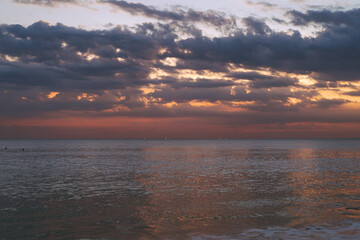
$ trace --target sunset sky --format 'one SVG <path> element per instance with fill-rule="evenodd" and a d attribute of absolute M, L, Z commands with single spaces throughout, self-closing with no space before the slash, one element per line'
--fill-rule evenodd
<path fill-rule="evenodd" d="M 0 138 L 282 138 L 360 138 L 360 2 L 356 0 L 289 0 L 267 1 L 239 0 L 180 0 L 145 0 L 129 1 L 107 0 L 1 0 L 0 5 Z"/>

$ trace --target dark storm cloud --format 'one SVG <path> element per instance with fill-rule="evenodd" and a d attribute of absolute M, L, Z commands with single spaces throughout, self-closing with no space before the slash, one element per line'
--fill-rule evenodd
<path fill-rule="evenodd" d="M 250 80 L 267 79 L 272 79 L 273 77 L 274 76 L 264 75 L 257 72 L 251 71 L 253 72 L 232 72 L 226 75 L 228 77 L 230 77 L 236 79 Z"/>
<path fill-rule="evenodd" d="M 18 59 L 18 61 L 11 62 L 4 59 L 0 60 L 0 71 L 1 75 L 0 82 L 8 85 L 28 87 L 35 86 L 40 86 L 44 88 L 61 90 L 70 89 L 109 89 L 143 85 L 147 84 L 146 79 L 151 70 L 147 61 L 158 57 L 159 50 L 164 47 L 170 48 L 176 36 L 171 33 L 167 34 L 166 31 L 153 32 L 151 36 L 143 33 L 143 27 L 134 32 L 119 27 L 108 31 L 87 31 L 58 24 L 53 26 L 43 22 L 38 22 L 26 28 L 19 25 L 0 25 L 0 54 L 4 54 Z M 97 56 L 91 60 L 92 55 Z M 87 55 L 90 59 L 86 59 Z"/>
<path fill-rule="evenodd" d="M 351 96 L 360 96 L 360 90 L 358 91 L 352 91 L 344 93 L 343 94 Z"/>
<path fill-rule="evenodd" d="M 170 108 L 157 105 L 153 105 L 146 108 L 137 108 L 130 111 L 124 111 L 101 113 L 89 112 L 83 113 L 83 116 L 93 117 L 98 116 L 114 116 L 147 117 L 152 118 L 173 117 L 171 118 L 181 117 L 179 118 L 188 117 L 192 118 L 195 117 L 204 118 L 208 121 L 220 120 L 219 124 L 223 126 L 250 124 L 266 124 L 281 123 L 312 122 L 342 123 L 347 122 L 359 123 L 360 119 L 360 115 L 351 110 L 338 108 L 336 111 L 330 111 L 325 108 L 313 108 L 299 110 L 293 107 L 285 107 L 281 105 L 277 105 L 280 108 L 276 109 L 276 103 L 277 102 L 271 102 L 268 106 L 264 105 L 260 107 L 261 111 L 257 109 L 251 109 L 248 111 L 228 111 L 217 108 L 207 107 L 193 107 L 188 104 L 183 104 Z M 254 108 L 257 108 L 255 103 Z"/>
<path fill-rule="evenodd" d="M 217 11 L 209 10 L 204 12 L 191 9 L 185 10 L 178 7 L 170 10 L 159 10 L 151 6 L 149 6 L 139 3 L 131 3 L 126 1 L 108 0 L 103 0 L 99 2 L 107 3 L 111 4 L 133 15 L 142 15 L 147 17 L 154 18 L 160 20 L 169 20 L 185 22 L 201 22 L 212 25 L 218 27 L 224 26 L 229 27 L 236 27 L 236 19 L 231 17 L 226 17 L 225 14 Z"/>
<path fill-rule="evenodd" d="M 258 120 L 254 117 L 242 118 L 248 121 L 282 122 L 282 112 L 300 112 L 307 108 L 322 109 L 339 106 L 348 102 L 342 99 L 313 101 L 319 94 L 316 90 L 322 83 L 324 88 L 339 87 L 339 81 L 359 81 L 360 71 L 360 28 L 355 24 L 350 24 L 351 20 L 324 21 L 324 29 L 314 37 L 303 37 L 300 33 L 295 31 L 291 34 L 273 31 L 261 20 L 254 18 L 246 18 L 242 20 L 248 29 L 238 29 L 226 36 L 210 38 L 203 35 L 192 23 L 197 22 L 212 21 L 204 17 L 209 12 L 200 12 L 192 16 L 190 10 L 161 11 L 148 6 L 120 1 L 111 1 L 111 4 L 120 4 L 134 11 L 139 8 L 140 14 L 178 22 L 164 23 L 144 23 L 133 28 L 118 27 L 108 30 L 87 30 L 65 26 L 61 24 L 53 25 L 43 22 L 38 22 L 26 27 L 18 25 L 0 25 L 0 103 L 0 116 L 40 116 L 49 112 L 66 110 L 82 114 L 132 116 L 142 117 L 191 116 L 228 116 L 224 111 L 203 107 L 201 111 L 187 103 L 194 100 L 221 104 L 235 108 L 234 102 L 241 104 L 240 108 L 250 112 L 267 113 L 270 120 Z M 320 82 L 308 88 L 301 87 L 298 79 L 280 76 L 279 71 L 309 74 Z M 170 102 L 182 103 L 178 108 L 171 109 L 160 106 Z M 92 101 L 79 97 L 83 92 L 96 95 Z M 60 92 L 55 98 L 49 99 L 46 95 L 53 91 Z M 256 71 L 264 68 L 273 75 L 263 75 Z M 226 78 L 210 79 L 212 74 L 223 74 Z M 238 67 L 252 69 L 252 72 L 237 72 Z M 232 24 L 215 20 L 215 26 Z M 351 11 L 342 13 L 349 14 L 351 19 L 358 16 Z M 144 93 L 143 87 L 153 87 L 152 91 Z M 301 113 L 292 115 L 291 121 L 295 121 L 295 116 L 301 118 Z M 355 91 L 344 94 L 357 96 Z M 172 57 L 175 62 L 167 63 Z M 118 107 L 125 108 L 120 110 L 113 110 Z M 237 80 L 249 80 L 245 83 Z"/>
<path fill-rule="evenodd" d="M 230 93 L 231 87 L 207 88 L 185 88 L 175 89 L 168 87 L 161 89 L 149 94 L 148 95 L 154 98 L 161 98 L 161 103 L 171 102 L 175 101 L 176 102 L 186 102 L 194 100 L 213 102 L 215 102 L 219 100 L 223 100 L 228 101 L 234 100 L 234 97 Z"/>
<path fill-rule="evenodd" d="M 45 62 L 49 61 L 53 62 L 62 60 L 75 61 L 79 61 L 80 59 L 76 52 L 81 52 L 85 53 L 89 51 L 102 57 L 107 58 L 121 57 L 130 58 L 151 59 L 155 58 L 158 53 L 159 49 L 173 42 L 176 35 L 172 34 L 169 29 L 153 30 L 154 26 L 148 24 L 139 28 L 135 33 L 125 28 L 116 28 L 106 31 L 88 31 L 65 26 L 61 24 L 53 26 L 41 21 L 31 25 L 26 28 L 19 25 L 0 25 L 0 49 L 1 53 L 20 57 L 25 60 L 40 62 Z M 148 28 L 153 34 L 151 35 L 144 33 L 144 28 Z M 116 48 L 122 51 L 116 53 Z M 62 46 L 66 43 L 67 47 Z"/>
<path fill-rule="evenodd" d="M 217 27 L 223 27 L 229 29 L 236 27 L 236 17 L 228 17 L 225 13 L 218 11 L 211 10 L 205 11 L 197 11 L 193 9 L 186 9 L 179 7 L 174 7 L 170 10 L 160 10 L 154 7 L 139 3 L 133 3 L 125 1 L 119 0 L 98 0 L 97 3 L 105 3 L 110 4 L 113 6 L 131 14 L 132 15 L 144 16 L 157 19 L 158 20 L 168 20 L 182 22 L 200 22 Z M 78 0 L 12 0 L 17 3 L 28 4 L 34 4 L 50 6 L 55 6 L 59 3 L 71 3 L 78 4 L 81 2 Z"/>
<path fill-rule="evenodd" d="M 240 29 L 225 37 L 210 38 L 203 36 L 199 30 L 189 25 L 177 24 L 175 28 L 174 24 L 143 24 L 138 26 L 136 32 L 119 28 L 107 31 L 88 31 L 67 27 L 62 25 L 50 26 L 44 23 L 37 23 L 27 28 L 20 26 L 2 26 L 0 45 L 2 53 L 21 57 L 22 61 L 40 61 L 44 62 L 53 61 L 66 61 L 72 58 L 77 59 L 76 51 L 84 52 L 88 51 L 103 58 L 112 58 L 117 57 L 147 60 L 168 57 L 180 57 L 178 69 L 205 69 L 217 71 L 226 71 L 226 65 L 230 63 L 241 64 L 246 67 L 251 68 L 265 67 L 281 71 L 306 74 L 311 73 L 314 78 L 324 81 L 348 81 L 359 80 L 360 70 L 360 46 L 359 9 L 333 12 L 327 11 L 290 12 L 295 24 L 303 24 L 314 21 L 324 24 L 324 30 L 313 37 L 302 37 L 300 33 L 295 31 L 291 34 L 273 31 L 261 20 L 254 18 L 244 18 L 243 21 L 247 27 L 245 33 Z M 181 22 L 192 21 L 204 19 L 201 14 L 197 17 L 187 17 L 188 12 L 181 10 L 162 11 L 142 4 L 129 3 L 124 1 L 107 1 L 111 4 L 122 6 L 130 11 L 167 18 Z M 190 37 L 178 41 L 180 33 L 190 33 Z M 61 41 L 67 42 L 70 46 L 62 50 Z M 159 55 L 159 49 L 168 49 L 165 53 Z M 118 47 L 122 52 L 115 52 Z M 219 25 L 228 23 L 220 21 Z"/>
<path fill-rule="evenodd" d="M 134 110 L 135 109 L 144 107 L 145 103 L 141 97 L 142 97 L 143 92 L 136 88 L 128 88 L 114 91 L 98 89 L 94 89 L 93 91 L 75 89 L 58 93 L 56 96 L 50 99 L 48 97 L 49 91 L 45 92 L 39 87 L 35 86 L 29 89 L 24 88 L 12 89 L 4 91 L 0 91 L 0 100 L 3 104 L 0 105 L 0 115 L 12 117 L 41 117 L 46 116 L 46 113 L 54 113 L 64 111 L 70 111 L 75 115 L 83 116 L 85 114 L 92 114 L 97 115 L 106 110 L 111 110 L 118 107 L 123 107 Z M 87 91 L 84 97 L 83 95 L 83 90 Z"/>
<path fill-rule="evenodd" d="M 222 37 L 210 39 L 206 37 L 198 38 L 189 38 L 180 41 L 179 45 L 192 54 L 179 54 L 179 56 L 190 59 L 198 59 L 212 61 L 236 63 L 252 68 L 257 67 L 265 67 L 287 72 L 300 73 L 312 73 L 321 80 L 338 81 L 346 80 L 350 81 L 359 79 L 360 71 L 360 44 L 360 28 L 355 28 L 344 26 L 338 26 L 336 27 L 327 27 L 315 37 L 302 37 L 299 32 L 295 31 L 292 35 L 278 32 L 273 32 L 269 34 L 246 34 L 238 32 L 232 36 Z"/>
<path fill-rule="evenodd" d="M 173 81 L 166 82 L 175 89 L 186 88 L 218 88 L 222 87 L 233 86 L 235 82 L 228 80 L 224 80 L 204 79 L 186 80 L 180 79 L 182 80 L 173 79 Z"/>
<path fill-rule="evenodd" d="M 268 25 L 263 21 L 252 17 L 249 17 L 241 19 L 247 28 L 247 32 L 250 33 L 254 34 L 258 34 L 262 35 L 267 33 L 271 33 L 272 31 Z"/>
<path fill-rule="evenodd" d="M 360 61 L 358 53 L 360 47 L 357 43 L 360 39 L 359 31 L 350 31 L 346 28 L 327 29 L 316 37 L 310 38 L 303 38 L 296 32 L 291 35 L 273 32 L 265 35 L 262 27 L 251 34 L 246 34 L 238 32 L 232 36 L 211 39 L 203 36 L 177 41 L 178 36 L 169 25 L 160 25 L 146 24 L 139 26 L 135 32 L 124 28 L 117 28 L 106 31 L 88 31 L 64 26 L 60 24 L 51 26 L 43 22 L 38 22 L 26 28 L 18 25 L 1 25 L 0 30 L 0 52 L 14 57 L 19 57 L 22 62 L 36 62 L 59 67 L 71 63 L 76 63 L 72 69 L 78 68 L 82 73 L 101 74 L 113 74 L 117 68 L 121 69 L 121 65 L 141 65 L 143 60 L 160 59 L 166 57 L 179 57 L 178 69 L 207 69 L 217 71 L 225 71 L 228 63 L 242 64 L 247 67 L 268 67 L 278 70 L 289 72 L 311 72 L 319 79 L 332 81 L 357 79 L 360 67 Z M 125 59 L 125 63 L 107 63 L 97 68 L 95 63 L 83 62 L 83 57 L 79 56 L 78 52 L 85 54 L 94 54 L 100 57 L 99 62 L 104 62 L 104 58 L 113 61 L 118 57 Z M 160 49 L 168 49 L 164 54 L 159 54 Z M 108 66 L 114 66 L 114 70 L 110 72 Z M 139 63 L 131 62 L 135 58 Z M 190 53 L 183 53 L 186 49 Z"/>
<path fill-rule="evenodd" d="M 325 24 L 340 25 L 342 24 L 353 27 L 358 28 L 360 27 L 360 21 L 359 23 L 360 15 L 360 9 L 356 9 L 345 11 L 332 11 L 324 9 L 325 10 L 309 10 L 305 13 L 294 10 L 287 13 L 293 18 L 292 23 L 296 25 L 307 25 L 310 23 L 316 23 Z"/>
<path fill-rule="evenodd" d="M 264 103 L 274 101 L 286 103 L 290 97 L 297 98 L 306 99 L 311 97 L 317 94 L 316 91 L 303 92 L 299 92 L 295 93 L 288 90 L 290 89 L 283 89 L 276 91 L 269 91 L 265 89 L 254 89 L 248 93 L 246 87 L 241 86 L 237 86 L 233 88 L 229 86 L 223 86 L 225 87 L 209 88 L 210 87 L 204 88 L 199 87 L 197 88 L 183 88 L 177 89 L 166 87 L 149 94 L 147 95 L 156 98 L 161 98 L 161 103 L 172 102 L 172 101 L 179 102 L 186 102 L 194 100 L 206 101 L 210 102 L 223 101 L 240 101 L 244 102 L 249 101 L 256 101 Z"/>
<path fill-rule="evenodd" d="M 249 85 L 254 88 L 265 88 L 280 87 L 299 86 L 298 81 L 296 78 L 292 78 L 276 76 L 264 75 L 257 72 L 232 72 L 227 75 L 227 76 L 235 79 L 244 80 L 250 80 L 250 84 Z"/>
<path fill-rule="evenodd" d="M 330 82 L 318 81 L 317 83 L 313 84 L 313 86 L 311 87 L 318 88 L 334 88 L 339 87 L 339 84 L 336 82 Z"/>
<path fill-rule="evenodd" d="M 203 60 L 188 59 L 184 60 L 185 59 L 179 59 L 175 67 L 177 69 L 189 69 L 201 71 L 204 70 L 209 70 L 213 72 L 228 72 L 228 63 L 214 62 Z"/>
<path fill-rule="evenodd" d="M 342 99 L 321 99 L 312 103 L 321 108 L 326 108 L 337 107 L 349 102 L 351 102 L 350 101 Z"/>
<path fill-rule="evenodd" d="M 93 61 L 86 64 L 69 64 L 62 66 L 55 67 L 42 64 L 25 64 L 13 63 L 0 66 L 0 71 L 1 75 L 0 82 L 6 89 L 23 88 L 29 88 L 35 86 L 43 88 L 45 90 L 67 91 L 75 89 L 82 90 L 91 91 L 111 89 L 119 89 L 131 86 L 141 86 L 157 82 L 147 81 L 141 78 L 142 76 L 146 76 L 149 70 L 140 66 L 128 63 L 104 62 Z M 115 72 L 119 76 L 114 77 Z"/>
<path fill-rule="evenodd" d="M 5 94 L 0 94 L 0 99 L 2 103 L 0 107 L 0 113 L 7 116 L 16 117 L 32 117 L 37 116 L 42 117 L 44 113 L 49 112 L 55 112 L 64 110 L 77 112 L 75 111 L 83 112 L 92 111 L 96 112 L 105 110 L 110 109 L 115 106 L 116 102 L 112 101 L 96 101 L 92 102 L 88 101 L 79 101 L 76 97 L 77 93 L 73 93 L 71 98 L 69 98 L 69 94 L 66 99 L 61 99 L 61 96 L 57 97 L 60 99 L 49 100 L 45 101 L 39 97 L 38 93 L 34 92 L 22 91 L 21 90 L 16 92 L 9 91 Z M 24 96 L 29 97 L 28 100 L 22 99 L 17 95 L 20 93 Z M 41 97 L 46 98 L 46 95 Z"/>
<path fill-rule="evenodd" d="M 284 20 L 279 18 L 273 17 L 272 20 L 280 24 L 285 24 L 288 23 Z"/>
<path fill-rule="evenodd" d="M 345 65 L 340 66 L 336 69 L 327 69 L 327 71 L 315 72 L 312 73 L 311 76 L 316 79 L 320 81 L 331 81 L 335 82 L 340 81 L 359 81 L 360 79 L 359 73 L 359 69 L 356 68 L 358 64 L 357 61 L 358 61 L 354 55 L 354 60 L 353 62 L 349 61 L 347 66 Z M 333 60 L 336 61 L 340 64 L 341 64 L 341 60 L 335 59 Z M 358 47 L 354 47 L 355 50 Z M 341 67 L 342 69 L 339 68 Z"/>
<path fill-rule="evenodd" d="M 255 80 L 250 83 L 250 86 L 254 88 L 267 88 L 280 87 L 299 86 L 298 84 L 298 80 L 293 78 L 279 77 L 266 80 L 268 79 L 261 79 Z"/>

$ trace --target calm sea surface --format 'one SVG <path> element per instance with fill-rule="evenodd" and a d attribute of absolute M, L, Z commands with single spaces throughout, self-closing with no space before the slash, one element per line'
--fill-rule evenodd
<path fill-rule="evenodd" d="M 204 239 L 360 239 L 360 140 L 129 140 L 97 140 L 9 141 L 1 140 L 0 145 L 0 239 Z"/>

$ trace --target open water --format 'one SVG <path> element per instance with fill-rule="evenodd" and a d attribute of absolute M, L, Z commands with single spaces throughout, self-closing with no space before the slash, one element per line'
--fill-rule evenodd
<path fill-rule="evenodd" d="M 360 239 L 360 140 L 51 140 L 0 140 L 0 239 L 192 239 L 196 240 L 211 239 Z"/>

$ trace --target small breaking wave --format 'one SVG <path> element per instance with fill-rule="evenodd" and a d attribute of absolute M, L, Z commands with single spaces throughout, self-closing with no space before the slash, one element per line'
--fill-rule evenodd
<path fill-rule="evenodd" d="M 347 222 L 336 225 L 328 225 L 312 226 L 304 228 L 273 227 L 271 227 L 264 229 L 251 229 L 244 232 L 240 234 L 233 236 L 218 236 L 206 235 L 194 236 L 190 239 L 195 240 L 236 240 L 234 239 L 249 240 L 260 239 L 264 240 L 283 239 L 289 240 L 314 239 L 318 240 L 339 239 L 360 239 L 360 222 Z"/>

